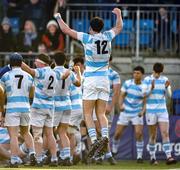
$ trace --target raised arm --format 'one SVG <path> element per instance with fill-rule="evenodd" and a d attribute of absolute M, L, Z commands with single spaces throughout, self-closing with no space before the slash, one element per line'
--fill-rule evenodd
<path fill-rule="evenodd" d="M 31 68 L 26 64 L 23 62 L 22 63 L 21 68 L 28 73 L 33 77 L 35 77 L 35 70 Z"/>
<path fill-rule="evenodd" d="M 61 78 L 63 80 L 67 78 L 68 78 L 68 77 L 70 74 L 71 73 L 69 69 L 64 73 L 63 74 Z"/>
<path fill-rule="evenodd" d="M 81 85 L 81 76 L 80 67 L 78 66 L 74 66 L 74 72 L 75 70 L 77 80 L 74 84 L 75 86 L 80 87 Z"/>
<path fill-rule="evenodd" d="M 121 10 L 118 8 L 114 8 L 112 12 L 113 13 L 115 14 L 117 18 L 116 19 L 116 24 L 112 29 L 115 33 L 116 35 L 120 33 L 123 27 L 123 22 L 121 14 Z"/>
<path fill-rule="evenodd" d="M 77 39 L 77 31 L 76 31 L 72 29 L 65 23 L 61 17 L 61 14 L 60 13 L 56 13 L 54 16 L 54 17 L 57 21 L 63 33 L 66 34 L 75 39 Z"/>

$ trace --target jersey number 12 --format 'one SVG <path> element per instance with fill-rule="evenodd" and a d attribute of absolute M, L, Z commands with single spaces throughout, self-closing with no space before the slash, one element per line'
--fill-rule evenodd
<path fill-rule="evenodd" d="M 99 41 L 95 41 L 95 43 L 97 46 L 97 54 L 108 54 L 108 50 L 106 49 L 107 45 L 107 41 L 104 40 L 104 41 L 97 40 Z"/>

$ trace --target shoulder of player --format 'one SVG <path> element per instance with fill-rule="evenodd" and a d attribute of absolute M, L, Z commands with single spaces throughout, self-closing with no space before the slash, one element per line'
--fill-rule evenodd
<path fill-rule="evenodd" d="M 24 75 L 26 75 L 29 80 L 33 81 L 33 78 L 29 73 L 25 72 Z"/>
<path fill-rule="evenodd" d="M 127 79 L 129 80 L 125 80 L 124 84 L 125 84 L 129 85 L 133 83 L 133 79 Z"/>
<path fill-rule="evenodd" d="M 162 74 L 160 78 L 163 80 L 167 81 L 168 79 L 169 78 L 163 75 Z"/>
<path fill-rule="evenodd" d="M 9 72 L 7 72 L 3 74 L 1 78 L 2 79 L 8 76 L 9 76 Z"/>
<path fill-rule="evenodd" d="M 149 80 L 153 78 L 151 77 L 153 76 L 149 75 L 145 77 L 144 80 Z"/>

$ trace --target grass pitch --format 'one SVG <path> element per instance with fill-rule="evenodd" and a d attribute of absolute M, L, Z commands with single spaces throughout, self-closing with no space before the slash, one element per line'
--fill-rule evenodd
<path fill-rule="evenodd" d="M 145 162 L 141 164 L 137 164 L 136 161 L 128 161 L 120 160 L 122 161 L 118 161 L 117 165 L 110 165 L 106 162 L 105 162 L 101 165 L 94 165 L 96 164 L 89 165 L 77 164 L 79 165 L 68 167 L 64 167 L 60 166 L 53 168 L 46 166 L 40 167 L 42 168 L 34 167 L 26 167 L 22 166 L 18 168 L 3 168 L 2 164 L 1 166 L 0 164 L 0 169 L 3 170 L 11 170 L 15 169 L 22 170 L 28 170 L 26 169 L 34 170 L 38 169 L 39 170 L 52 170 L 57 169 L 62 170 L 60 169 L 67 170 L 75 169 L 82 170 L 86 169 L 89 170 L 103 170 L 101 169 L 110 170 L 114 169 L 127 170 L 142 170 L 147 169 L 151 170 L 156 169 L 163 169 L 176 170 L 180 170 L 180 162 L 174 165 L 167 165 L 166 166 L 165 161 L 160 161 L 158 166 L 151 165 L 150 166 L 149 161 L 143 161 Z"/>

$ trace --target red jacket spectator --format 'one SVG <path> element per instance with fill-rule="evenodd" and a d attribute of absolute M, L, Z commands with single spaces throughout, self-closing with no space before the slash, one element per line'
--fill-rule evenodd
<path fill-rule="evenodd" d="M 43 34 L 42 39 L 42 41 L 46 46 L 49 52 L 58 50 L 63 51 L 64 51 L 64 37 L 62 33 L 58 30 L 58 26 L 56 22 L 57 21 L 51 20 L 50 20 L 47 25 L 47 31 Z"/>

